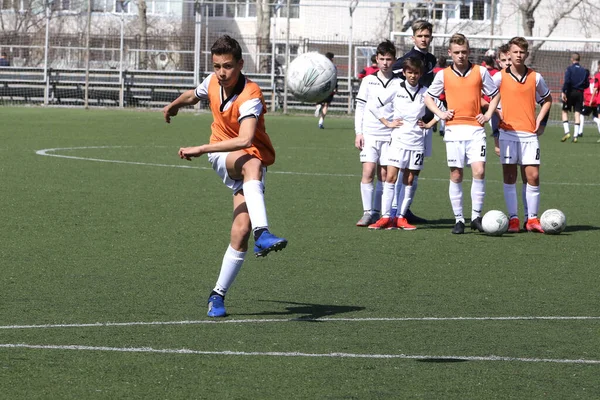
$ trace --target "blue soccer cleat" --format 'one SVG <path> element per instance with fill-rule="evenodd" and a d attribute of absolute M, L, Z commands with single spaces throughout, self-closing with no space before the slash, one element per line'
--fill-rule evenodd
<path fill-rule="evenodd" d="M 271 233 L 266 229 L 255 242 L 254 251 L 256 257 L 262 257 L 266 256 L 269 252 L 273 251 L 277 251 L 281 250 L 286 247 L 288 242 L 285 238 L 281 238 L 277 237 Z"/>
<path fill-rule="evenodd" d="M 211 295 L 208 300 L 208 311 L 207 315 L 210 317 L 222 317 L 226 316 L 226 311 L 224 303 L 224 297 L 217 295 Z"/>

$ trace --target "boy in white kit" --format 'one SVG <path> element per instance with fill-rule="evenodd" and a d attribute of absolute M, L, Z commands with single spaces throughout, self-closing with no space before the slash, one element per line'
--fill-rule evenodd
<path fill-rule="evenodd" d="M 416 230 L 415 226 L 409 224 L 405 216 L 414 196 L 416 187 L 412 185 L 415 178 L 423 168 L 426 131 L 437 122 L 435 118 L 426 124 L 420 119 L 425 115 L 426 109 L 424 98 L 427 88 L 419 84 L 419 79 L 423 73 L 424 64 L 420 59 L 409 57 L 403 61 L 402 67 L 406 80 L 394 82 L 382 96 L 378 97 L 378 101 L 369 104 L 369 111 L 383 124 L 389 128 L 393 128 L 390 146 L 388 152 L 387 175 L 382 197 L 382 218 L 373 224 L 369 225 L 369 229 L 393 229 Z M 398 175 L 398 171 L 402 171 L 402 186 L 398 200 L 398 213 L 396 218 L 390 216 Z M 387 113 L 388 104 L 393 104 L 393 116 L 390 120 Z"/>
<path fill-rule="evenodd" d="M 393 78 L 392 66 L 395 60 L 396 49 L 392 42 L 386 40 L 377 46 L 377 62 L 379 69 L 377 73 L 366 76 L 361 82 L 356 101 L 355 124 L 355 147 L 360 150 L 360 160 L 362 164 L 361 193 L 363 208 L 363 215 L 355 225 L 365 227 L 376 221 L 380 218 L 383 183 L 386 179 L 387 153 L 391 136 L 391 129 L 382 124 L 367 108 L 369 104 L 376 102 L 378 97 L 398 78 Z M 391 119 L 393 110 L 391 104 L 382 112 Z M 374 187 L 373 181 L 376 171 L 378 179 L 376 187 Z"/>

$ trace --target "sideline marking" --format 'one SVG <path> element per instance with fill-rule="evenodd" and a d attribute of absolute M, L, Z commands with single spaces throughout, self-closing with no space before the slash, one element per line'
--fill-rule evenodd
<path fill-rule="evenodd" d="M 75 147 L 55 148 L 43 149 L 35 151 L 37 155 L 62 158 L 87 161 L 146 166 L 178 168 L 206 170 L 212 170 L 212 167 L 204 167 L 168 164 L 153 163 L 113 160 L 56 154 L 51 153 L 62 150 L 75 150 L 98 149 L 121 148 L 134 147 L 132 146 L 86 146 L 84 147 Z M 287 171 L 269 171 L 269 174 L 281 174 L 288 175 L 311 176 L 340 177 L 360 177 L 360 174 L 346 174 L 324 173 L 314 173 Z M 600 183 L 557 182 L 549 182 L 545 181 L 544 185 L 577 186 L 588 186 L 595 187 L 600 186 Z M 422 180 L 447 182 L 449 178 L 429 178 L 425 177 L 418 179 Z M 502 181 L 490 180 L 485 181 L 492 183 L 499 183 Z"/>
<path fill-rule="evenodd" d="M 539 358 L 509 357 L 492 355 L 488 356 L 443 356 L 421 355 L 391 354 L 372 354 L 350 353 L 314 353 L 292 352 L 254 352 L 232 351 L 204 351 L 188 349 L 157 349 L 149 347 L 125 347 L 121 348 L 117 347 L 70 345 L 42 345 L 20 344 L 0 344 L 0 348 L 9 348 L 14 349 L 23 348 L 27 349 L 58 350 L 99 351 L 104 351 L 138 353 L 150 353 L 196 355 L 252 356 L 291 357 L 348 358 L 385 359 L 441 360 L 456 361 L 494 361 L 517 362 L 551 363 L 574 364 L 600 364 L 600 360 L 584 359 L 561 359 Z"/>
<path fill-rule="evenodd" d="M 401 317 L 395 318 L 391 317 L 371 318 L 299 318 L 285 319 L 281 318 L 269 319 L 195 320 L 173 321 L 152 321 L 146 322 L 142 321 L 132 322 L 107 322 L 63 324 L 16 325 L 10 325 L 0 326 L 0 329 L 39 329 L 62 328 L 110 327 L 145 326 L 188 325 L 217 324 L 266 323 L 299 322 L 410 322 L 432 322 L 455 321 L 527 321 L 550 320 L 590 320 L 595 321 L 600 320 L 600 316 L 509 316 L 505 317 Z"/>

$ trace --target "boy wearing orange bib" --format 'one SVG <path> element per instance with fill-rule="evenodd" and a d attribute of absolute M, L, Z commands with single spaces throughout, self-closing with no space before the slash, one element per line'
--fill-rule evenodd
<path fill-rule="evenodd" d="M 241 72 L 243 67 L 242 51 L 239 42 L 225 34 L 215 42 L 211 49 L 214 71 L 196 88 L 185 92 L 178 98 L 163 109 L 164 118 L 168 124 L 181 107 L 197 104 L 201 99 L 208 99 L 214 120 L 211 126 L 210 143 L 198 146 L 184 147 L 179 150 L 179 157 L 187 160 L 207 154 L 209 162 L 227 187 L 233 191 L 233 219 L 229 246 L 226 251 L 216 285 L 208 299 L 208 317 L 222 317 L 226 315 L 224 297 L 242 266 L 248 247 L 249 236 L 252 232 L 255 241 L 254 252 L 257 257 L 266 256 L 269 252 L 281 250 L 287 246 L 287 240 L 271 234 L 269 230 L 264 197 L 264 182 L 266 167 L 274 163 L 275 152 L 265 128 L 264 116 L 266 108 L 262 93 L 258 85 L 245 77 Z"/>

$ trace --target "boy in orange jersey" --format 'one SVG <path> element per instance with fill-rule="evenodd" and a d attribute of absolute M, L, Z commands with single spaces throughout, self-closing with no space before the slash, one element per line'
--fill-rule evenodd
<path fill-rule="evenodd" d="M 253 232 L 255 243 L 254 252 L 257 257 L 266 256 L 269 252 L 284 249 L 288 243 L 286 239 L 277 237 L 269 232 L 264 196 L 264 180 L 267 166 L 274 164 L 275 152 L 265 129 L 264 115 L 266 108 L 262 93 L 258 85 L 246 78 L 241 72 L 243 67 L 242 51 L 239 42 L 225 34 L 215 42 L 211 49 L 214 71 L 195 89 L 187 91 L 163 109 L 164 118 L 168 124 L 181 107 L 197 104 L 201 99 L 208 99 L 214 120 L 211 126 L 210 143 L 198 146 L 180 148 L 179 157 L 187 160 L 207 154 L 209 162 L 227 187 L 233 190 L 233 219 L 229 246 L 224 256 L 218 280 L 208 299 L 208 317 L 222 317 L 226 315 L 224 297 L 242 266 L 248 247 L 249 235 Z"/>
<path fill-rule="evenodd" d="M 528 43 L 523 37 L 515 37 L 509 41 L 509 53 L 511 61 L 511 65 L 494 76 L 493 80 L 498 87 L 503 101 L 498 111 L 501 119 L 500 124 L 500 160 L 503 165 L 504 189 L 504 195 L 509 217 L 509 232 L 516 233 L 520 231 L 520 226 L 518 215 L 516 184 L 517 176 L 517 164 L 522 166 L 527 181 L 525 200 L 527 204 L 527 210 L 525 229 L 530 232 L 544 233 L 537 215 L 539 206 L 539 179 L 540 149 L 538 137 L 543 132 L 540 128 L 545 117 L 549 112 L 552 102 L 551 94 L 542 76 L 525 65 L 525 61 L 528 56 Z M 536 119 L 536 103 L 543 104 Z"/>
<path fill-rule="evenodd" d="M 444 139 L 446 143 L 447 160 L 450 171 L 449 195 L 456 221 L 452 230 L 452 234 L 463 234 L 465 226 L 462 201 L 463 195 L 462 186 L 464 166 L 470 164 L 472 172 L 471 198 L 472 202 L 471 229 L 483 232 L 481 217 L 485 193 L 486 134 L 483 125 L 488 122 L 495 111 L 500 98 L 497 88 L 486 68 L 471 63 L 468 59 L 470 51 L 467 39 L 461 34 L 455 34 L 450 38 L 448 52 L 453 61 L 453 65 L 437 73 L 425 97 L 425 105 L 438 117 L 446 121 L 446 127 Z M 445 93 L 448 110 L 443 112 L 437 105 L 435 101 L 442 93 Z M 491 98 L 488 109 L 484 115 L 481 110 L 481 93 Z"/>

